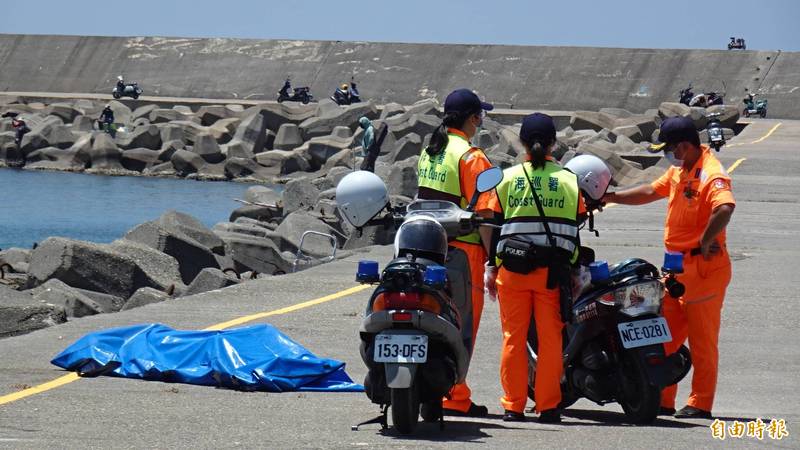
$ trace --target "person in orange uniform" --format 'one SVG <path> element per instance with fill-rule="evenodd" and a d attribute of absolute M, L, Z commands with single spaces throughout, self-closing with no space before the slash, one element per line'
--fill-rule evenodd
<path fill-rule="evenodd" d="M 470 141 L 481 125 L 484 112 L 494 109 L 492 105 L 481 101 L 475 93 L 467 89 L 458 89 L 449 94 L 445 100 L 443 121 L 431 137 L 430 144 L 421 153 L 418 165 L 418 198 L 447 200 L 463 207 L 468 204 L 476 188 L 477 175 L 493 166 L 481 149 L 471 146 Z M 481 227 L 478 232 L 456 238 L 450 245 L 466 252 L 470 267 L 472 313 L 472 347 L 474 347 L 484 303 L 484 265 L 487 260 L 492 233 L 491 228 Z M 456 385 L 443 401 L 444 413 L 449 414 L 483 417 L 489 413 L 485 406 L 475 404 L 471 399 L 471 390 L 465 382 Z M 493 217 L 493 212 L 486 205 L 493 194 L 485 193 L 480 196 L 475 208 L 476 213 L 488 218 Z"/>
<path fill-rule="evenodd" d="M 684 253 L 684 273 L 677 276 L 687 289 L 680 299 L 666 295 L 663 305 L 663 312 L 670 328 L 673 340 L 665 345 L 666 354 L 674 353 L 688 337 L 694 369 L 690 394 L 686 406 L 675 412 L 677 385 L 668 386 L 662 391 L 661 414 L 682 418 L 711 418 L 718 371 L 718 340 L 722 307 L 726 289 L 731 279 L 731 262 L 726 246 L 726 228 L 735 207 L 730 178 L 709 147 L 700 144 L 699 136 L 691 118 L 667 118 L 661 125 L 659 137 L 666 157 L 673 164 L 663 176 L 651 184 L 606 194 L 603 201 L 634 205 L 643 204 L 668 197 L 668 204 L 664 237 L 666 250 Z"/>
<path fill-rule="evenodd" d="M 556 143 L 556 130 L 552 117 L 536 112 L 524 118 L 520 132 L 520 139 L 527 152 L 526 161 L 505 170 L 503 180 L 496 188 L 496 198 L 502 211 L 503 222 L 496 250 L 500 269 L 487 268 L 487 289 L 490 294 L 496 289 L 500 310 L 503 341 L 500 374 L 504 394 L 500 401 L 504 409 L 503 421 L 523 421 L 528 389 L 527 335 L 533 313 L 538 340 L 538 359 L 534 390 L 535 406 L 541 423 L 557 423 L 561 421 L 558 405 L 561 401 L 562 343 L 561 289 L 570 266 L 576 262 L 580 246 L 579 227 L 586 209 L 575 174 L 562 168 L 550 154 Z"/>

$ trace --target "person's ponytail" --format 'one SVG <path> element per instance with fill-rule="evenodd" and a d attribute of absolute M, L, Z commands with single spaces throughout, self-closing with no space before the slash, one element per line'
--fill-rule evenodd
<path fill-rule="evenodd" d="M 465 113 L 450 112 L 445 114 L 441 124 L 433 133 L 428 145 L 425 149 L 429 156 L 435 156 L 442 152 L 446 147 L 449 141 L 448 134 L 448 128 L 452 128 L 461 129 L 468 118 L 475 113 L 471 112 Z"/>
<path fill-rule="evenodd" d="M 533 142 L 528 151 L 530 157 L 530 161 L 534 169 L 544 168 L 546 163 L 547 147 L 538 140 Z"/>
<path fill-rule="evenodd" d="M 437 155 L 442 152 L 447 145 L 449 138 L 448 139 L 447 126 L 443 123 L 434 130 L 428 145 L 425 150 L 430 157 Z"/>

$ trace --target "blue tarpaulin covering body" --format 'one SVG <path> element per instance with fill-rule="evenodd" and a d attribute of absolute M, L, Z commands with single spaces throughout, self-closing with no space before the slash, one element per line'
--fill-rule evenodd
<path fill-rule="evenodd" d="M 176 330 L 161 324 L 143 324 L 91 333 L 81 338 L 50 361 L 57 366 L 89 376 L 105 375 L 230 388 L 241 390 L 255 390 L 273 392 L 308 391 L 361 392 L 364 387 L 353 382 L 345 372 L 343 362 L 318 357 L 270 325 L 257 325 L 221 331 L 188 331 Z"/>

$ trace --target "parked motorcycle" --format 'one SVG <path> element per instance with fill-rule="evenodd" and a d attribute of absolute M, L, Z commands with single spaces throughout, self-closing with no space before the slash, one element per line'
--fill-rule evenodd
<path fill-rule="evenodd" d="M 682 271 L 682 262 L 665 264 L 662 275 L 656 267 L 642 259 L 632 258 L 609 267 L 604 260 L 589 264 L 592 280 L 573 303 L 573 319 L 565 326 L 563 355 L 562 400 L 559 407 L 564 409 L 583 397 L 602 405 L 612 402 L 620 403 L 627 418 L 632 423 L 641 424 L 653 422 L 659 413 L 661 390 L 666 386 L 677 383 L 687 374 L 691 366 L 690 350 L 683 346 L 673 355 L 665 355 L 663 344 L 672 340 L 670 330 L 660 312 L 662 298 L 665 288 L 674 296 L 682 296 L 684 287 L 674 276 Z M 537 364 L 537 344 L 535 328 L 532 324 L 528 339 L 529 367 L 529 397 L 534 400 L 534 382 Z"/>
<path fill-rule="evenodd" d="M 688 106 L 707 107 L 714 105 L 722 105 L 724 102 L 724 92 L 720 93 L 715 91 L 705 92 L 706 93 L 695 94 L 691 83 L 684 89 L 680 90 L 679 95 L 679 102 Z"/>
<path fill-rule="evenodd" d="M 281 103 L 285 101 L 298 101 L 307 104 L 313 100 L 313 96 L 310 92 L 310 87 L 303 87 L 295 88 L 292 90 L 290 78 L 287 77 L 283 86 L 278 94 L 277 102 Z"/>
<path fill-rule="evenodd" d="M 720 120 L 721 112 L 716 112 L 707 115 L 708 121 L 707 127 L 708 141 L 709 145 L 719 152 L 721 148 L 726 142 L 721 122 Z"/>
<path fill-rule="evenodd" d="M 122 90 L 116 85 L 112 91 L 112 95 L 114 99 L 119 99 L 122 97 L 131 97 L 134 99 L 138 99 L 143 92 L 142 88 L 138 87 L 138 83 L 134 82 L 135 83 L 126 84 Z"/>
<path fill-rule="evenodd" d="M 367 396 L 381 407 L 381 416 L 352 427 L 379 422 L 383 428 L 388 428 L 387 414 L 390 407 L 393 427 L 402 434 L 410 434 L 415 430 L 420 414 L 425 421 L 443 423 L 442 399 L 456 383 L 463 382 L 466 377 L 472 352 L 472 310 L 469 263 L 465 253 L 447 245 L 448 239 L 469 233 L 483 223 L 483 219 L 471 212 L 480 193 L 493 189 L 502 179 L 502 169 L 492 168 L 480 174 L 477 180 L 477 191 L 465 211 L 451 202 L 438 200 L 416 200 L 407 206 L 405 213 L 396 211 L 388 219 L 390 223 L 402 222 L 397 229 L 394 257 L 379 276 L 377 261 L 361 261 L 356 280 L 362 283 L 378 283 L 370 299 L 360 331 L 360 354 L 369 370 L 364 383 Z M 342 186 L 349 182 L 348 177 L 359 177 L 368 172 L 359 171 L 345 177 L 337 187 L 337 202 Z M 367 224 L 387 223 L 386 217 L 372 220 Z M 346 201 L 342 216 L 348 217 Z"/>
<path fill-rule="evenodd" d="M 345 106 L 361 102 L 360 95 L 357 89 L 357 85 L 351 77 L 350 85 L 344 84 L 335 90 L 335 91 L 330 98 L 336 103 L 341 106 Z"/>
<path fill-rule="evenodd" d="M 762 99 L 756 100 L 755 97 L 759 94 L 752 94 L 748 93 L 746 97 L 743 99 L 744 107 L 743 114 L 745 117 L 749 117 L 752 115 L 758 115 L 763 118 L 765 118 L 767 114 L 767 109 L 768 103 L 767 99 Z"/>
<path fill-rule="evenodd" d="M 728 50 L 735 49 L 747 50 L 746 49 L 745 39 L 741 38 L 730 37 L 730 41 L 728 44 Z"/>

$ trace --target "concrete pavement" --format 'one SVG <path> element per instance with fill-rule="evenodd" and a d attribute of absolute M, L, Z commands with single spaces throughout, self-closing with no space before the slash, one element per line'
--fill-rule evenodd
<path fill-rule="evenodd" d="M 357 330 L 370 289 L 293 310 L 281 309 L 352 287 L 357 259 L 378 259 L 383 267 L 390 257 L 390 247 L 377 247 L 352 257 L 297 274 L 258 280 L 233 287 L 114 314 L 87 317 L 22 336 L 0 340 L 0 448 L 231 448 L 463 447 L 469 443 L 487 444 L 495 448 L 694 448 L 763 446 L 797 449 L 800 430 L 800 401 L 795 387 L 800 366 L 800 339 L 796 336 L 800 310 L 794 290 L 800 251 L 796 236 L 800 220 L 800 121 L 755 120 L 718 155 L 727 168 L 736 165 L 732 175 L 737 207 L 728 233 L 734 271 L 723 314 L 720 372 L 715 413 L 722 421 L 785 418 L 790 436 L 781 441 L 751 438 L 712 440 L 708 421 L 661 418 L 650 426 L 627 426 L 618 405 L 599 406 L 582 399 L 567 411 L 562 425 L 508 424 L 500 420 L 498 368 L 501 336 L 496 303 L 487 302 L 469 379 L 476 402 L 489 406 L 489 419 L 449 419 L 445 430 L 423 423 L 413 437 L 404 438 L 369 425 L 354 433 L 349 427 L 378 413 L 364 394 L 287 393 L 283 394 L 244 393 L 205 387 L 109 378 L 80 379 L 18 400 L 12 399 L 22 389 L 62 377 L 65 373 L 50 365 L 50 358 L 86 332 L 143 322 L 160 322 L 178 328 L 197 329 L 263 311 L 279 311 L 257 320 L 271 323 L 319 355 L 346 361 L 348 373 L 359 382 L 366 372 L 359 358 Z M 664 201 L 641 207 L 614 206 L 595 218 L 601 237 L 583 236 L 601 259 L 616 261 L 633 256 L 661 262 Z M 686 400 L 688 379 L 679 391 L 678 403 Z"/>

